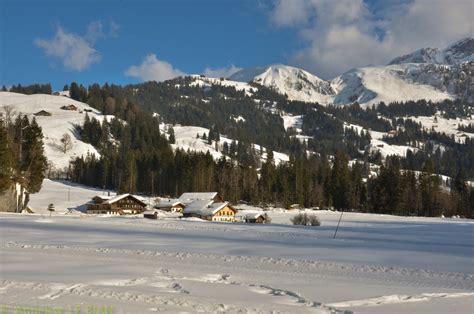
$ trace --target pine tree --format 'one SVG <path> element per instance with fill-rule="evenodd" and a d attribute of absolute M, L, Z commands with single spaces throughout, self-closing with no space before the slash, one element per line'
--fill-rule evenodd
<path fill-rule="evenodd" d="M 349 198 L 350 184 L 349 177 L 348 160 L 345 154 L 338 150 L 335 155 L 334 163 L 332 168 L 329 182 L 330 190 L 333 206 L 339 209 L 347 209 L 349 205 Z"/>
<path fill-rule="evenodd" d="M 175 138 L 174 128 L 173 130 L 172 126 L 169 130 L 169 139 L 168 139 L 170 144 L 175 144 L 176 139 Z"/>
<path fill-rule="evenodd" d="M 42 131 L 34 118 L 33 119 L 30 125 L 25 131 L 24 140 L 23 159 L 22 168 L 21 168 L 23 175 L 27 181 L 27 188 L 29 192 L 34 193 L 38 192 L 40 190 L 41 186 L 47 166 L 47 160 L 44 154 L 43 139 Z"/>

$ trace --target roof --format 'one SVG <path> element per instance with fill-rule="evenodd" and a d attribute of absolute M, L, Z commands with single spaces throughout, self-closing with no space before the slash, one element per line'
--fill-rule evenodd
<path fill-rule="evenodd" d="M 162 208 L 171 207 L 181 204 L 184 206 L 185 204 L 178 199 L 177 199 L 162 198 L 157 201 L 155 201 L 154 207 L 158 208 Z"/>
<path fill-rule="evenodd" d="M 213 203 L 213 201 L 207 200 L 196 200 L 192 202 L 189 205 L 184 208 L 184 214 L 197 214 L 203 216 L 208 216 L 212 215 L 216 213 L 221 209 L 226 206 L 229 205 L 229 202 L 219 202 Z"/>
<path fill-rule="evenodd" d="M 214 199 L 218 194 L 217 192 L 194 192 L 192 193 L 184 193 L 179 197 L 179 201 L 186 202 L 197 200 L 208 200 L 210 201 Z"/>
<path fill-rule="evenodd" d="M 106 200 L 103 204 L 112 204 L 116 202 L 129 196 L 144 206 L 146 206 L 146 203 L 141 200 L 135 196 L 131 194 L 127 193 L 125 194 L 123 194 L 115 196 Z"/>
<path fill-rule="evenodd" d="M 264 213 L 247 213 L 246 215 L 245 213 L 245 218 L 248 219 L 256 219 L 260 217 L 264 218 L 265 220 L 266 218 L 266 214 Z"/>

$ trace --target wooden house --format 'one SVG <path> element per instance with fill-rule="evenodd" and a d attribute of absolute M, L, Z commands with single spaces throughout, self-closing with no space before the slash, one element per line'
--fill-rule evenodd
<path fill-rule="evenodd" d="M 205 220 L 217 222 L 235 222 L 235 218 L 236 210 L 228 202 L 220 203 L 215 203 L 203 200 L 196 200 L 190 204 L 185 207 L 183 211 L 183 217 L 194 217 L 199 218 Z"/>
<path fill-rule="evenodd" d="M 49 112 L 44 110 L 41 110 L 37 112 L 33 115 L 38 116 L 51 116 L 53 115 Z"/>
<path fill-rule="evenodd" d="M 224 200 L 221 195 L 217 192 L 193 192 L 191 193 L 184 193 L 177 199 L 181 202 L 185 204 L 190 203 L 197 200 L 207 200 L 215 202 L 224 202 Z"/>
<path fill-rule="evenodd" d="M 186 205 L 182 202 L 177 199 L 165 198 L 160 198 L 162 199 L 155 200 L 154 208 L 160 210 L 174 212 L 182 213 Z"/>
<path fill-rule="evenodd" d="M 59 108 L 63 110 L 76 111 L 78 110 L 77 106 L 76 106 L 72 104 L 68 104 L 70 105 L 65 105 Z"/>
<path fill-rule="evenodd" d="M 96 196 L 92 199 L 92 203 L 88 205 L 87 212 L 89 214 L 102 214 L 117 215 L 134 214 L 138 214 L 144 212 L 146 208 L 146 203 L 134 196 L 130 194 L 123 194 L 112 197 L 104 196 Z"/>
<path fill-rule="evenodd" d="M 251 213 L 253 214 L 249 214 L 245 215 L 244 219 L 246 223 L 251 223 L 264 224 L 268 222 L 268 218 L 266 214 L 264 213 Z"/>

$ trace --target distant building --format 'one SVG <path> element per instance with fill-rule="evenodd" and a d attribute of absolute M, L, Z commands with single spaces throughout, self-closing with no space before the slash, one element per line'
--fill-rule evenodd
<path fill-rule="evenodd" d="M 89 214 L 104 214 L 115 215 L 138 214 L 144 212 L 146 209 L 146 203 L 141 200 L 135 196 L 128 194 L 123 194 L 112 197 L 106 196 L 96 196 L 92 199 L 92 203 L 88 205 L 87 212 Z"/>
<path fill-rule="evenodd" d="M 52 114 L 51 113 L 44 110 L 41 110 L 39 111 L 33 115 L 37 116 L 52 116 Z"/>
<path fill-rule="evenodd" d="M 60 108 L 60 109 L 65 110 L 73 111 L 77 111 L 78 109 L 75 105 L 71 104 L 69 105 L 65 105 L 61 107 Z"/>

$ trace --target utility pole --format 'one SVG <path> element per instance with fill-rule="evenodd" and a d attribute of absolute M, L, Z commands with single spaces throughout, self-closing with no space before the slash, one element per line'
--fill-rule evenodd
<path fill-rule="evenodd" d="M 342 210 L 344 209 L 342 209 L 340 217 L 338 221 L 338 222 L 333 238 L 334 240 L 336 237 L 337 232 L 339 228 L 339 227 L 342 217 L 344 211 Z"/>

